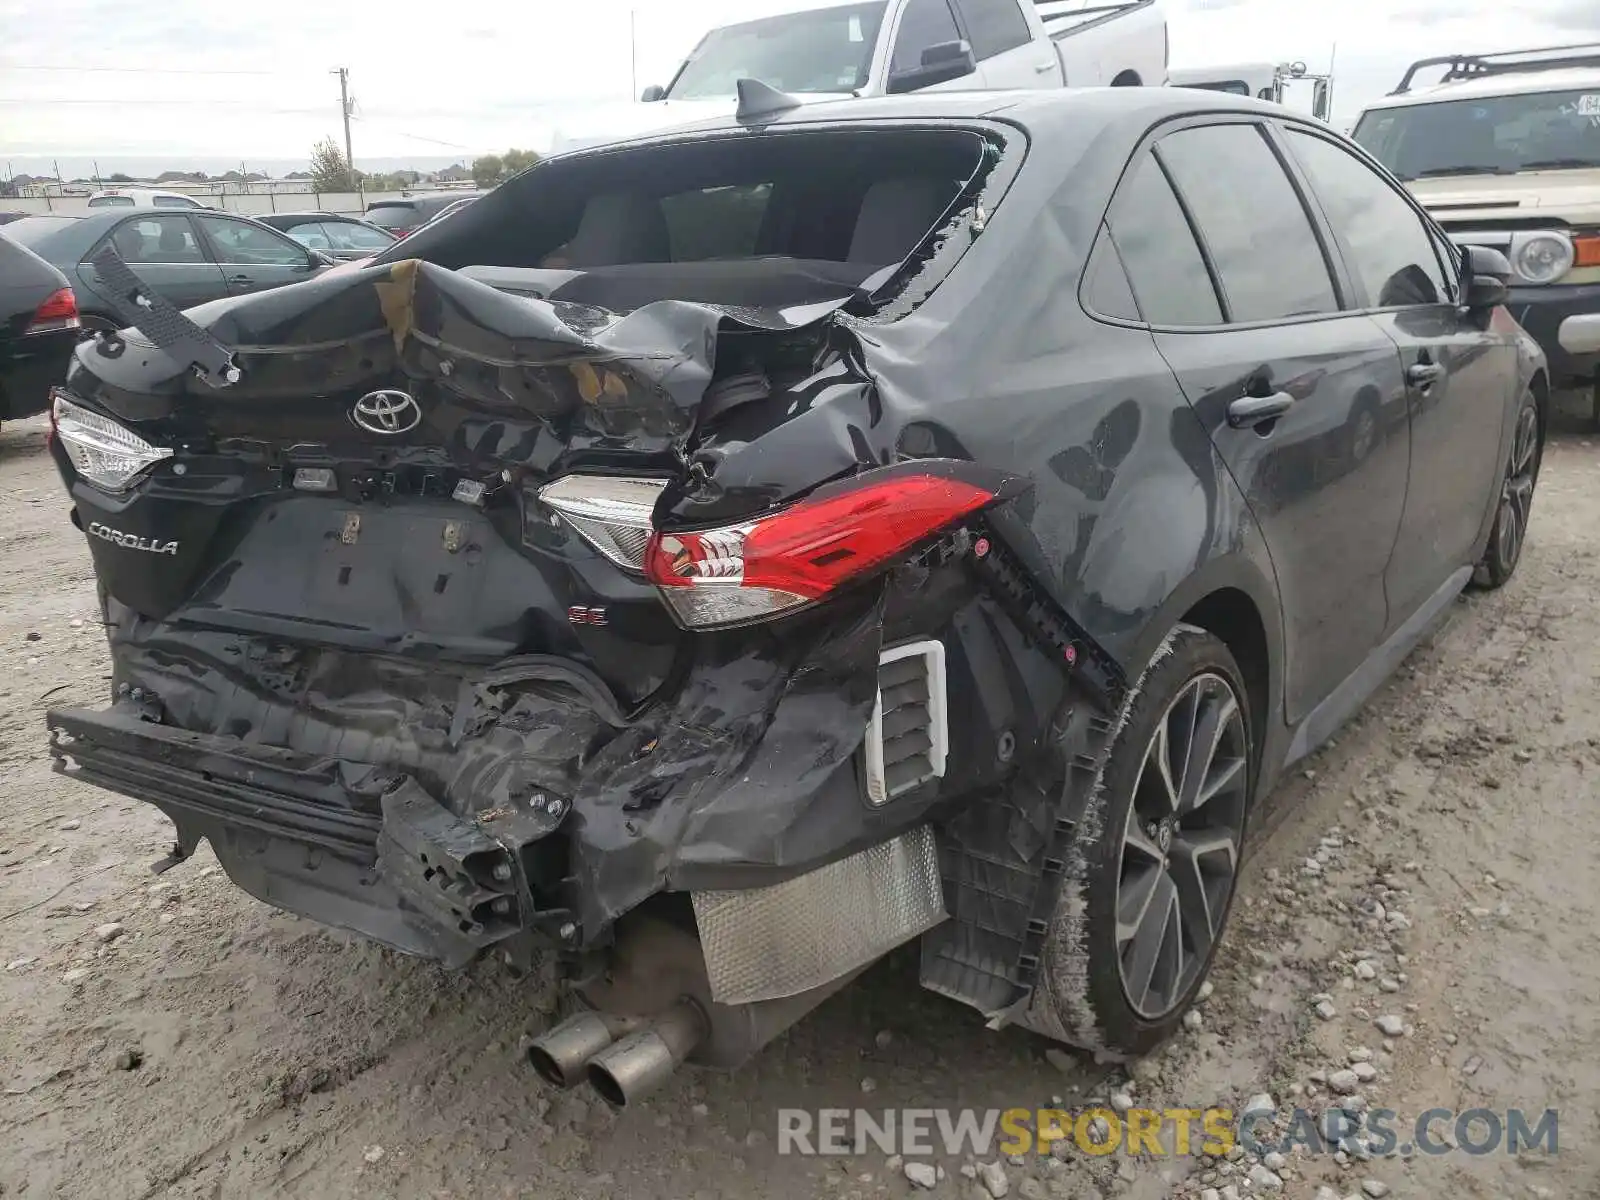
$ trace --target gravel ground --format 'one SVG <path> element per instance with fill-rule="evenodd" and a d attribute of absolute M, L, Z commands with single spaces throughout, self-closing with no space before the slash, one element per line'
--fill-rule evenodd
<path fill-rule="evenodd" d="M 73 1197 L 834 1197 L 845 1200 L 925 1194 L 963 1197 L 1289 1197 L 1585 1198 L 1600 1195 L 1600 899 L 1591 769 L 1600 773 L 1600 655 L 1591 614 L 1600 592 L 1600 473 L 1574 397 L 1559 417 L 1520 574 L 1501 594 L 1463 599 L 1372 705 L 1271 797 L 1198 1026 L 1129 1071 L 1061 1052 L 1020 1031 L 985 1032 L 977 1015 L 916 989 L 914 954 L 894 955 L 735 1075 L 688 1074 L 626 1115 L 542 1087 L 520 1048 L 549 1021 L 551 988 L 488 963 L 455 976 L 276 913 L 231 887 L 206 851 L 157 879 L 147 869 L 168 848 L 168 824 L 155 811 L 51 774 L 41 722 L 47 706 L 102 704 L 107 665 L 84 540 L 68 523 L 40 420 L 0 430 L 0 1080 L 0 1196 Z M 1354 1158 L 1050 1158 L 922 1163 L 777 1155 L 778 1107 L 1029 1107 L 1053 1101 L 1242 1109 L 1259 1092 L 1279 1106 L 1392 1108 L 1406 1121 L 1428 1108 L 1560 1109 L 1560 1153 Z"/>

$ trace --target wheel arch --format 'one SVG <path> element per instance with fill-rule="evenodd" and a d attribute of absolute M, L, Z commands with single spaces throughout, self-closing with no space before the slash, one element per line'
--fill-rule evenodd
<path fill-rule="evenodd" d="M 1534 394 L 1539 420 L 1539 441 L 1541 454 L 1548 435 L 1552 397 L 1552 391 L 1547 373 L 1542 367 L 1535 370 L 1529 381 L 1528 388 Z"/>
<path fill-rule="evenodd" d="M 1281 718 L 1286 665 L 1280 606 L 1264 544 L 1255 532 L 1260 564 L 1242 552 L 1210 560 L 1175 587 L 1147 623 L 1136 650 L 1141 663 L 1149 659 L 1174 627 L 1185 623 L 1205 630 L 1226 644 L 1243 674 L 1254 734 L 1257 777 L 1262 788 L 1271 786 L 1288 745 L 1288 730 Z"/>
<path fill-rule="evenodd" d="M 1115 87 L 1135 87 L 1142 86 L 1142 78 L 1136 70 L 1126 69 L 1117 74 L 1112 80 L 1110 86 Z"/>

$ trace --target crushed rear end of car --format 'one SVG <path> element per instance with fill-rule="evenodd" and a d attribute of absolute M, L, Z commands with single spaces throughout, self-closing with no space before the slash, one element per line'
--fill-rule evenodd
<path fill-rule="evenodd" d="M 853 244 L 887 248 L 837 260 L 662 263 L 591 269 L 474 265 L 500 193 L 451 219 L 457 262 L 389 261 L 190 314 L 152 312 L 145 328 L 86 344 L 55 404 L 54 452 L 100 579 L 114 669 L 111 707 L 48 715 L 59 768 L 159 807 L 176 825 L 175 862 L 208 840 L 233 882 L 268 903 L 455 967 L 491 952 L 526 966 L 553 948 L 589 1007 L 534 1045 L 534 1065 L 562 1086 L 587 1078 L 615 1105 L 638 1098 L 682 1061 L 735 1065 L 891 948 L 923 935 L 924 983 L 995 1013 L 1027 998 L 1014 969 L 1044 934 L 1036 911 L 1054 901 L 1035 871 L 1006 873 L 986 848 L 1000 843 L 1043 863 L 1067 832 L 1052 815 L 1063 755 L 1108 732 L 1085 706 L 1065 711 L 1068 670 L 1109 687 L 1115 671 L 1034 588 L 1000 530 L 1027 483 L 973 460 L 924 413 L 905 363 L 917 336 L 895 325 L 978 236 L 1021 152 L 991 130 L 934 131 L 924 152 L 947 180 L 903 226 L 918 197 L 900 178 L 866 184 Z M 608 236 L 583 217 L 560 250 L 580 258 Z"/>

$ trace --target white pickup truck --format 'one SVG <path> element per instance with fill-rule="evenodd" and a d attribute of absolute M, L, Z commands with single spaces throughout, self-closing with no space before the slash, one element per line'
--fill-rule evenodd
<path fill-rule="evenodd" d="M 995 89 L 1162 85 L 1167 82 L 1168 42 L 1166 19 L 1154 0 L 813 0 L 777 14 L 716 28 L 705 35 L 668 84 L 646 88 L 639 104 L 596 109 L 555 136 L 555 151 L 603 143 L 735 111 L 737 80 L 753 78 L 804 102 L 935 89 Z"/>

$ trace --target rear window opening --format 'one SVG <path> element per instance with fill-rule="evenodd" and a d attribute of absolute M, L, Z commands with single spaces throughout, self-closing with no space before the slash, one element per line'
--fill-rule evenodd
<path fill-rule="evenodd" d="M 386 230 L 407 229 L 414 228 L 419 222 L 418 212 L 414 205 L 407 203 L 382 203 L 369 208 L 363 216 L 364 220 Z"/>
<path fill-rule="evenodd" d="M 599 152 L 555 159 L 511 181 L 433 234 L 412 240 L 405 253 L 471 274 L 504 290 L 626 311 L 662 298 L 769 307 L 837 297 L 909 258 L 979 180 L 987 159 L 985 136 L 970 129 L 838 129 L 748 135 Z"/>

